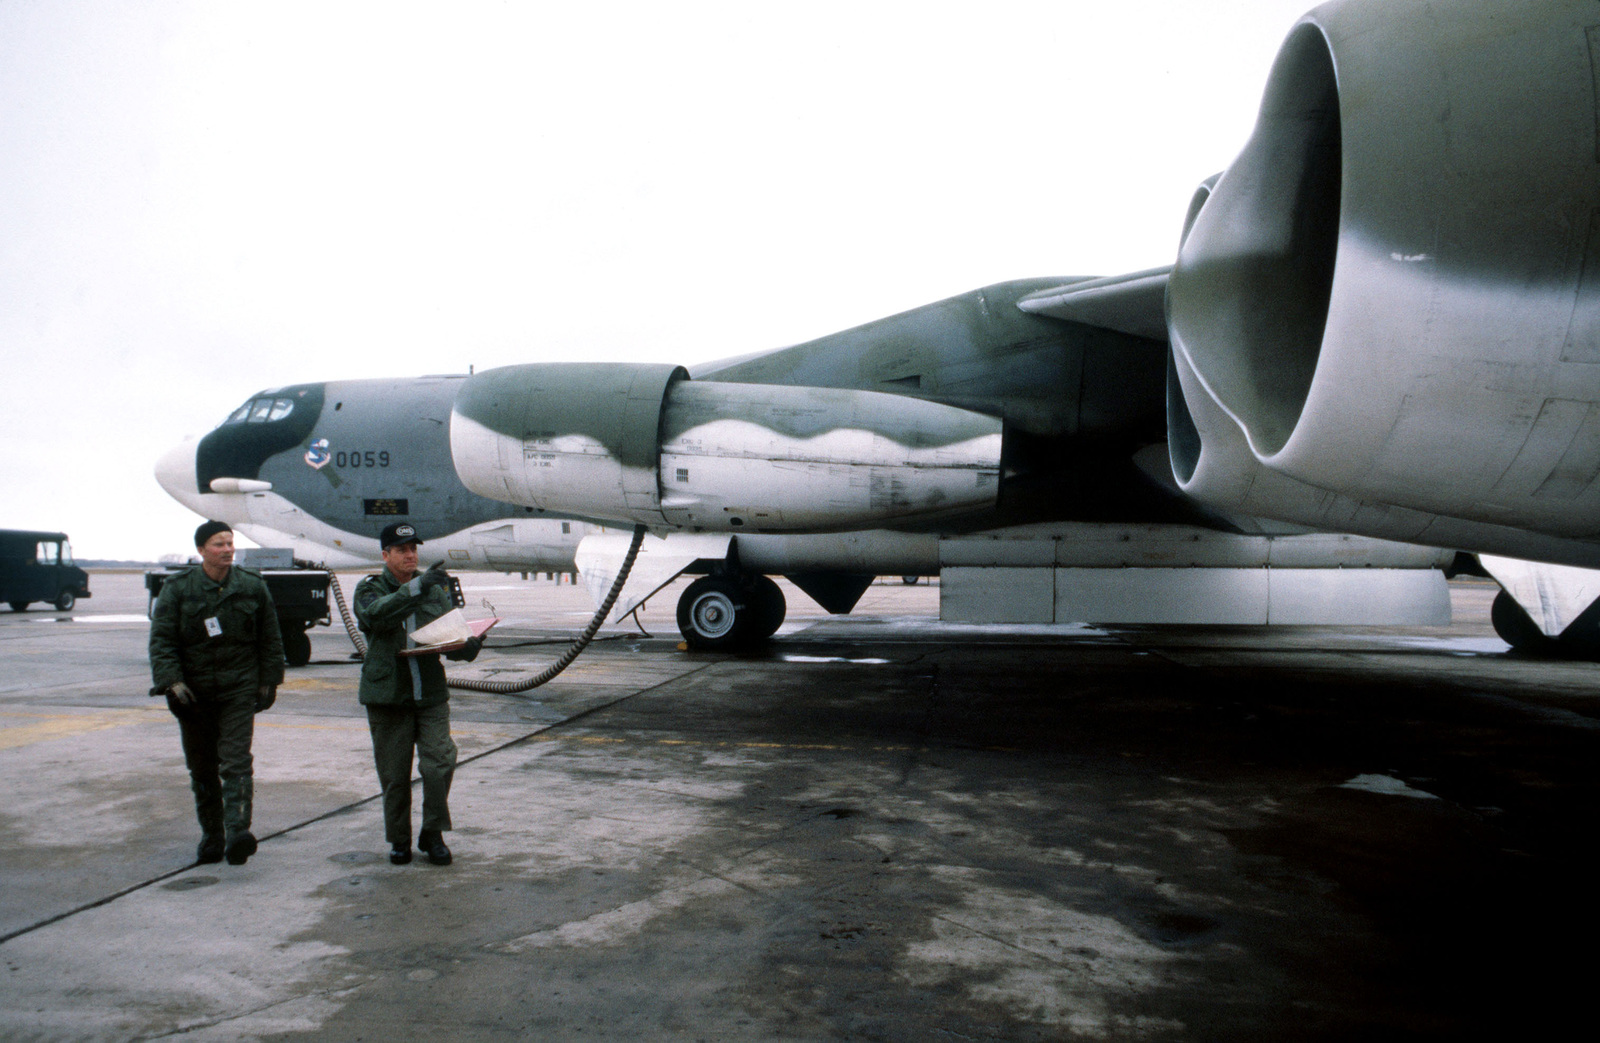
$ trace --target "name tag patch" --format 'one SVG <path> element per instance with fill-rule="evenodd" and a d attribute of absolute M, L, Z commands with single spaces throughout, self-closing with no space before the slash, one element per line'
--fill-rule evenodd
<path fill-rule="evenodd" d="M 223 631 L 220 621 L 217 617 L 213 616 L 204 620 L 204 624 L 207 634 L 211 637 L 217 637 L 222 635 Z"/>

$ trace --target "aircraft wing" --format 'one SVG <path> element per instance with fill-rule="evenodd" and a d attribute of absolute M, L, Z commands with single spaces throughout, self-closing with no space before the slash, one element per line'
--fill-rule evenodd
<path fill-rule="evenodd" d="M 1107 329 L 1150 340 L 1166 341 L 1165 297 L 1171 265 L 1159 268 L 1116 276 L 1080 280 L 1028 294 L 1017 302 L 1017 307 L 1025 312 Z"/>

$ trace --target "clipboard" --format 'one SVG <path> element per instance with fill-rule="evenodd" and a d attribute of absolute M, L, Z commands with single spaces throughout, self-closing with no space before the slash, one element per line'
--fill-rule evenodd
<path fill-rule="evenodd" d="M 452 651 L 465 647 L 466 640 L 422 646 L 400 650 L 396 655 L 403 657 L 437 654 Z M 500 621 L 499 617 L 468 621 L 468 625 L 472 633 L 472 637 L 481 638 Z"/>

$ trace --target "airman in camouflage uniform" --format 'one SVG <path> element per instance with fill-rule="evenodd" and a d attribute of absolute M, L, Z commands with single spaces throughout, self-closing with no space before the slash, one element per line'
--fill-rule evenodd
<path fill-rule="evenodd" d="M 283 645 L 271 594 L 259 574 L 233 565 L 233 531 L 221 522 L 206 522 L 194 534 L 202 564 L 170 579 L 162 586 L 153 614 L 148 647 L 154 684 L 151 694 L 167 694 L 169 708 L 178 719 L 202 834 L 197 861 L 243 864 L 258 848 L 251 827 L 253 788 L 253 714 L 270 706 L 284 675 Z"/>

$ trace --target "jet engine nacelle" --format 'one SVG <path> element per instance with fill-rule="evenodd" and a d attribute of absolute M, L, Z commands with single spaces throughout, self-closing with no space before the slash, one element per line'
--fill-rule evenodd
<path fill-rule="evenodd" d="M 1600 552 L 1600 124 L 1600 24 L 1593 0 L 1476 0 L 1457 4 L 1330 3 L 1313 10 L 1291 31 L 1272 70 L 1256 128 L 1236 162 L 1198 194 L 1169 285 L 1169 435 L 1173 472 L 1186 491 L 1217 506 L 1321 527 L 1405 540 L 1490 549 L 1517 545 L 1525 554 L 1584 564 Z"/>
<path fill-rule="evenodd" d="M 999 419 L 957 408 L 896 395 L 840 389 L 691 381 L 680 367 L 658 365 L 534 364 L 486 371 L 468 379 L 457 396 L 451 420 L 451 454 L 463 485 L 481 495 L 524 506 L 607 520 L 713 531 L 824 531 L 868 528 L 910 518 L 956 513 L 993 505 L 997 499 L 1002 437 Z"/>

